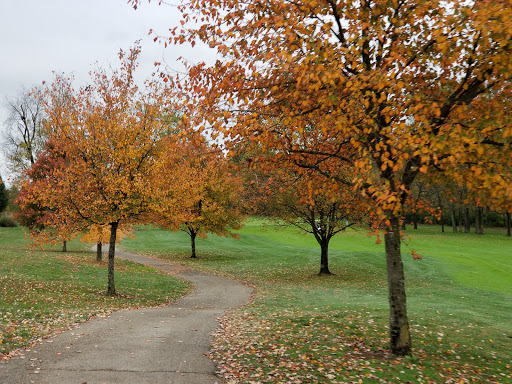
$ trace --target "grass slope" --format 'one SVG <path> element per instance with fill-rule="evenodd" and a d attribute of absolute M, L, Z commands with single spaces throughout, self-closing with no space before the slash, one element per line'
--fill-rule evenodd
<path fill-rule="evenodd" d="M 97 263 L 95 259 L 96 255 L 89 250 L 89 245 L 74 241 L 67 246 L 74 251 L 64 253 L 53 250 L 27 249 L 24 234 L 20 228 L 0 228 L 0 357 L 5 356 L 16 349 L 28 346 L 45 335 L 67 328 L 73 323 L 82 322 L 96 315 L 105 315 L 115 310 L 121 309 L 160 305 L 169 302 L 186 293 L 190 287 L 189 284 L 140 265 L 116 259 L 116 286 L 119 297 L 109 297 L 104 295 L 107 282 L 107 270 L 106 263 Z"/>
<path fill-rule="evenodd" d="M 334 383 L 357 382 L 468 383 L 511 382 L 512 336 L 512 261 L 511 254 L 512 240 L 502 233 L 489 231 L 484 237 L 467 234 L 440 233 L 439 227 L 422 226 L 419 230 L 407 230 L 409 238 L 403 246 L 409 314 L 412 330 L 414 356 L 397 360 L 386 354 L 389 340 L 387 334 L 388 310 L 384 247 L 375 243 L 375 238 L 368 238 L 364 230 L 348 232 L 333 238 L 330 248 L 330 264 L 335 276 L 318 276 L 320 252 L 315 240 L 291 230 L 277 231 L 262 220 L 251 219 L 240 233 L 240 240 L 213 236 L 197 242 L 198 260 L 190 260 L 190 240 L 186 234 L 140 228 L 136 240 L 126 240 L 121 244 L 124 249 L 158 256 L 249 282 L 256 287 L 255 301 L 226 318 L 216 340 L 215 358 L 223 375 L 234 383 Z M 423 260 L 412 260 L 411 249 L 422 254 Z"/>

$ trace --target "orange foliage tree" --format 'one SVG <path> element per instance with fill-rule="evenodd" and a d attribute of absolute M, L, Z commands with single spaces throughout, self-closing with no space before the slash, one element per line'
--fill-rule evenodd
<path fill-rule="evenodd" d="M 49 149 L 56 156 L 65 160 L 61 166 L 49 169 L 52 182 L 51 187 L 43 185 L 36 190 L 37 196 L 44 206 L 64 212 L 69 212 L 91 225 L 110 226 L 107 295 L 115 295 L 114 266 L 115 247 L 119 225 L 144 220 L 154 203 L 153 180 L 158 177 L 158 162 L 163 151 L 161 138 L 167 127 L 163 117 L 166 112 L 166 104 L 162 102 L 155 87 L 148 84 L 147 89 L 140 90 L 133 78 L 140 47 L 135 47 L 128 53 L 120 52 L 121 67 L 109 73 L 101 69 L 91 73 L 91 83 L 75 90 L 70 81 L 59 76 L 41 95 L 47 119 L 47 133 L 52 145 Z M 64 214 L 60 223 L 54 223 L 54 227 L 63 228 L 70 220 L 64 221 Z"/>
<path fill-rule="evenodd" d="M 304 232 L 312 234 L 319 245 L 321 253 L 319 274 L 330 274 L 328 253 L 330 240 L 336 235 L 345 231 L 349 227 L 363 223 L 365 204 L 355 193 L 344 193 L 331 191 L 327 192 L 322 188 L 315 188 L 313 182 L 301 178 L 280 188 L 269 197 L 274 208 L 273 214 L 280 220 L 292 225 Z M 346 190 L 342 192 L 352 192 Z"/>
<path fill-rule="evenodd" d="M 183 87 L 191 91 L 191 105 L 204 107 L 199 116 L 207 118 L 208 124 L 233 142 L 254 142 L 287 154 L 301 164 L 328 176 L 322 158 L 337 159 L 340 167 L 349 164 L 355 171 L 350 178 L 334 176 L 339 183 L 353 187 L 373 202 L 377 216 L 385 227 L 385 244 L 389 287 L 391 352 L 398 356 L 412 353 L 401 252 L 400 213 L 414 181 L 421 172 L 430 176 L 442 171 L 459 183 L 465 181 L 470 190 L 481 189 L 487 200 L 502 201 L 510 208 L 512 159 L 509 155 L 512 133 L 510 118 L 512 9 L 508 1 L 481 1 L 343 0 L 256 1 L 216 0 L 192 0 L 180 6 L 184 25 L 175 28 L 170 43 L 203 42 L 216 49 L 224 57 L 211 66 L 202 63 L 190 66 Z"/>
<path fill-rule="evenodd" d="M 254 177 L 249 182 L 259 190 L 259 213 L 273 218 L 277 226 L 292 226 L 305 233 L 312 234 L 320 247 L 320 266 L 319 275 L 327 275 L 331 274 L 329 267 L 329 243 L 334 236 L 355 225 L 368 224 L 370 220 L 370 207 L 367 200 L 347 186 L 341 186 L 333 179 L 328 179 L 311 170 L 298 167 L 286 159 L 276 160 L 279 155 L 267 153 L 250 159 L 249 176 L 253 170 Z M 336 170 L 347 174 L 352 171 L 348 168 Z"/>
<path fill-rule="evenodd" d="M 243 216 L 240 211 L 241 180 L 230 171 L 230 165 L 224 155 L 208 146 L 203 138 L 190 139 L 184 134 L 178 141 L 174 135 L 170 135 L 167 139 L 166 149 L 170 153 L 169 148 L 178 147 L 174 154 L 168 155 L 161 171 L 162 176 L 157 183 L 159 192 L 158 205 L 155 209 L 157 223 L 160 227 L 184 231 L 191 237 L 191 257 L 196 259 L 196 237 L 206 238 L 208 233 L 213 233 L 219 236 L 237 236 L 231 232 L 243 226 Z"/>
<path fill-rule="evenodd" d="M 66 252 L 66 242 L 75 237 L 79 232 L 87 229 L 88 223 L 79 216 L 75 215 L 73 210 L 67 210 L 67 204 L 53 204 L 50 200 L 43 197 L 41 191 L 47 193 L 57 190 L 59 183 L 58 170 L 65 166 L 65 159 L 51 150 L 43 150 L 38 158 L 24 174 L 19 195 L 15 202 L 21 210 L 13 215 L 22 226 L 29 228 L 33 245 L 54 244 L 61 241 Z M 51 148 L 50 144 L 46 143 L 47 148 Z M 62 196 L 66 199 L 70 196 Z"/>

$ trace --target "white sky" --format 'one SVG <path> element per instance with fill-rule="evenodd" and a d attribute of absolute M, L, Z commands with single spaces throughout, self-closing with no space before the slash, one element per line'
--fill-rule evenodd
<path fill-rule="evenodd" d="M 15 97 L 23 85 L 27 88 L 52 80 L 52 71 L 73 74 L 78 83 L 88 80 L 88 73 L 96 63 L 103 67 L 118 66 L 117 55 L 120 49 L 127 51 L 140 38 L 142 46 L 142 51 L 138 73 L 142 78 L 148 77 L 154 69 L 153 62 L 158 61 L 164 62 L 174 69 L 183 68 L 176 60 L 181 56 L 192 62 L 201 61 L 214 54 L 208 48 L 196 45 L 193 50 L 186 46 L 170 46 L 166 48 L 153 41 L 154 36 L 147 36 L 151 28 L 161 35 L 168 36 L 168 29 L 179 25 L 180 17 L 179 11 L 175 7 L 167 5 L 158 6 L 158 1 L 154 0 L 150 3 L 144 0 L 136 11 L 124 0 L 0 0 L 0 126 L 2 130 L 6 115 L 4 104 L 6 97 Z M 4 166 L 5 161 L 0 152 L 0 173 L 5 181 L 8 176 Z"/>

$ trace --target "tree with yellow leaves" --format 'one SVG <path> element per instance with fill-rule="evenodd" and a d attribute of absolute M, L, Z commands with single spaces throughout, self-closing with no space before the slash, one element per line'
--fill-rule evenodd
<path fill-rule="evenodd" d="M 192 138 L 198 134 L 192 134 L 192 137 L 182 136 L 181 140 L 172 135 L 166 138 L 167 155 L 165 165 L 161 170 L 162 176 L 157 181 L 159 193 L 155 210 L 155 219 L 159 226 L 176 231 L 180 230 L 188 234 L 191 240 L 191 257 L 196 259 L 196 238 L 207 238 L 208 233 L 213 233 L 219 236 L 237 236 L 232 231 L 242 228 L 243 222 L 240 194 L 242 190 L 241 180 L 231 172 L 229 163 L 224 155 L 219 151 L 208 146 L 204 138 Z M 172 147 L 176 148 L 173 155 L 170 155 Z"/>
<path fill-rule="evenodd" d="M 91 73 L 91 84 L 75 89 L 67 78 L 57 77 L 41 96 L 47 120 L 48 139 L 52 144 L 48 150 L 63 160 L 60 166 L 49 169 L 48 179 L 52 180 L 51 186 L 42 184 L 35 193 L 44 206 L 62 212 L 60 223 L 54 223 L 55 227 L 65 230 L 67 224 L 76 220 L 64 220 L 66 212 L 93 226 L 109 226 L 110 230 L 108 261 L 108 295 L 115 295 L 114 266 L 115 248 L 120 224 L 136 222 L 144 219 L 154 204 L 153 180 L 158 177 L 158 162 L 164 149 L 161 138 L 167 127 L 162 118 L 165 113 L 166 104 L 161 100 L 156 87 L 151 84 L 145 89 L 139 89 L 134 79 L 140 47 L 135 47 L 128 53 L 120 51 L 121 68 L 108 73 L 102 69 Z"/>

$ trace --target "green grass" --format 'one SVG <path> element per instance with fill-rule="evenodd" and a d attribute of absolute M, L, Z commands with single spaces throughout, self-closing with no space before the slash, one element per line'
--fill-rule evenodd
<path fill-rule="evenodd" d="M 315 240 L 291 230 L 279 231 L 265 225 L 266 221 L 253 219 L 240 232 L 240 240 L 213 236 L 197 242 L 198 260 L 190 260 L 190 240 L 186 234 L 140 228 L 136 240 L 126 240 L 121 244 L 124 249 L 155 255 L 206 270 L 250 282 L 257 290 L 252 303 L 227 318 L 216 342 L 215 359 L 227 377 L 242 383 L 252 381 L 267 383 L 289 382 L 316 383 L 357 382 L 466 382 L 471 383 L 512 382 L 510 374 L 512 343 L 512 239 L 504 237 L 504 232 L 487 230 L 486 235 L 441 233 L 439 227 L 421 226 L 419 230 L 407 229 L 408 240 L 402 245 L 408 296 L 408 310 L 412 331 L 414 354 L 413 358 L 397 359 L 386 357 L 389 339 L 387 335 L 388 309 L 384 253 L 384 245 L 376 245 L 374 237 L 368 238 L 365 230 L 351 231 L 333 238 L 330 247 L 330 267 L 335 276 L 318 276 L 320 252 Z M 422 260 L 412 260 L 411 249 L 423 255 Z"/>
<path fill-rule="evenodd" d="M 95 315 L 103 316 L 115 310 L 160 305 L 169 302 L 186 293 L 190 287 L 189 284 L 140 265 L 116 259 L 116 286 L 119 296 L 110 298 L 104 294 L 107 283 L 107 270 L 105 262 L 99 263 L 95 261 L 96 253 L 89 251 L 90 245 L 74 241 L 67 245 L 71 251 L 64 253 L 51 249 L 45 251 L 27 248 L 24 234 L 20 228 L 0 228 L 0 355 L 5 355 L 18 348 L 26 347 L 47 334 L 67 328 L 70 324 L 84 321 Z"/>

